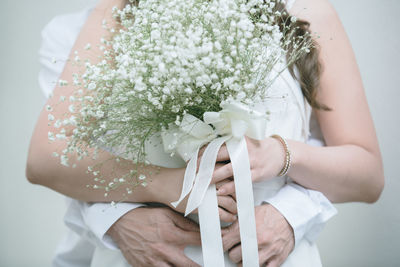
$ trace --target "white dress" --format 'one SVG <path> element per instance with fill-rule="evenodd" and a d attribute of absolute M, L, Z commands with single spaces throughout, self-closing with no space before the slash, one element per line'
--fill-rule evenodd
<path fill-rule="evenodd" d="M 270 94 L 278 96 L 285 95 L 285 98 L 281 99 L 276 98 L 264 103 L 271 112 L 270 118 L 265 136 L 267 137 L 273 134 L 278 134 L 285 138 L 302 142 L 306 142 L 309 134 L 309 126 L 311 111 L 311 107 L 305 99 L 299 85 L 290 74 L 288 70 L 283 72 L 270 89 Z M 297 243 L 295 248 L 284 263 L 282 267 L 317 267 L 322 265 L 316 245 L 305 239 Z M 111 250 L 102 248 L 96 248 L 92 262 L 92 267 L 126 267 L 130 266 L 125 260 L 120 251 Z M 253 184 L 255 205 L 259 205 L 267 198 L 274 195 L 284 186 L 287 181 L 288 177 L 277 177 L 271 180 Z M 195 246 L 190 246 L 185 249 L 185 254 L 198 264 L 202 265 L 202 258 L 201 247 Z M 159 156 L 160 158 L 152 160 L 160 162 L 167 167 L 177 167 L 173 161 L 168 162 L 168 157 Z M 237 266 L 229 260 L 227 253 L 225 253 L 225 267 Z M 289 1 L 287 5 L 291 5 L 295 1 Z M 192 219 L 196 220 L 195 216 L 191 216 Z"/>

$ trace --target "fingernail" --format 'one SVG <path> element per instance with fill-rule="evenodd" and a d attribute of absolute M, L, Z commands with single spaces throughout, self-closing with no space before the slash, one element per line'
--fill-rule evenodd
<path fill-rule="evenodd" d="M 226 191 L 222 188 L 221 188 L 217 190 L 217 194 L 220 195 L 224 194 L 225 192 Z"/>

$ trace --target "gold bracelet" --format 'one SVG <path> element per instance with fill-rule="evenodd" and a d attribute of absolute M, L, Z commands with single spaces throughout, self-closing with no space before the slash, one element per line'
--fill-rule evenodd
<path fill-rule="evenodd" d="M 288 145 L 285 139 L 280 136 L 280 135 L 275 134 L 273 135 L 269 136 L 276 139 L 283 145 L 285 152 L 285 164 L 284 166 L 277 176 L 282 177 L 280 176 L 285 176 L 288 172 L 290 168 L 291 164 L 291 153 L 289 149 Z"/>

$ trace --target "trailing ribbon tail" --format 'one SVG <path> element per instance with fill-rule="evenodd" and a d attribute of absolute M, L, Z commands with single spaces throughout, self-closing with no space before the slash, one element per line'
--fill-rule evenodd
<path fill-rule="evenodd" d="M 192 212 L 195 208 L 199 207 L 209 186 L 212 179 L 212 175 L 214 171 L 217 157 L 219 150 L 223 143 L 231 137 L 229 136 L 224 136 L 215 139 L 209 143 L 205 150 L 200 163 L 199 169 L 194 186 L 188 200 L 185 215 L 186 216 Z"/>
<path fill-rule="evenodd" d="M 256 228 L 253 191 L 250 167 L 246 142 L 245 138 L 238 139 L 232 138 L 226 142 L 229 155 L 231 160 L 233 171 L 237 205 L 239 226 L 242 252 L 242 261 L 244 267 L 255 267 L 259 266 L 258 248 Z"/>
<path fill-rule="evenodd" d="M 222 243 L 222 239 L 220 221 L 219 217 L 217 197 L 215 184 L 211 184 L 207 189 L 203 200 L 201 204 L 198 208 L 200 229 L 202 248 L 203 266 L 208 267 L 212 267 L 216 266 L 220 267 L 224 267 L 224 255 Z"/>
<path fill-rule="evenodd" d="M 197 163 L 199 150 L 199 146 L 195 152 L 190 159 L 187 165 L 185 172 L 183 184 L 181 194 L 179 200 L 175 201 L 176 202 L 171 202 L 171 204 L 175 209 L 179 204 L 190 192 L 193 186 L 196 176 Z"/>
<path fill-rule="evenodd" d="M 206 148 L 203 155 L 191 194 L 190 193 L 186 208 L 185 215 L 186 216 L 191 213 L 194 209 L 198 208 L 199 221 L 202 246 L 203 262 L 204 266 L 224 266 L 224 254 L 222 244 L 221 228 L 220 223 L 217 198 L 216 193 L 216 189 L 214 184 L 210 185 L 218 153 L 223 143 L 231 137 L 229 135 L 212 140 Z M 196 173 L 197 161 L 198 157 L 196 153 L 190 160 L 186 170 L 190 174 Z M 191 181 L 186 182 L 186 173 L 185 176 L 184 187 L 182 191 L 181 197 L 178 203 L 187 195 L 188 189 L 190 192 L 189 184 L 192 185 Z M 192 178 L 192 176 L 188 176 L 188 180 Z"/>

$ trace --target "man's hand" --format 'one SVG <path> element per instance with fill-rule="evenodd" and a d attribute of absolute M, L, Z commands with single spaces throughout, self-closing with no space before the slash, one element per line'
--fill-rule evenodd
<path fill-rule="evenodd" d="M 138 208 L 129 212 L 122 217 L 109 229 L 108 233 L 117 244 L 128 262 L 135 267 L 148 266 L 200 266 L 185 256 L 183 250 L 188 245 L 201 245 L 200 238 L 199 228 L 197 224 L 168 208 Z"/>
<path fill-rule="evenodd" d="M 294 235 L 291 227 L 283 216 L 271 204 L 264 204 L 255 208 L 256 225 L 259 253 L 259 262 L 260 266 L 275 267 L 280 266 L 286 259 L 294 247 Z M 223 245 L 225 251 L 229 251 L 229 256 L 232 261 L 241 265 L 242 255 L 240 242 L 239 227 L 238 221 L 233 223 L 233 224 L 226 228 L 222 229 Z"/>

